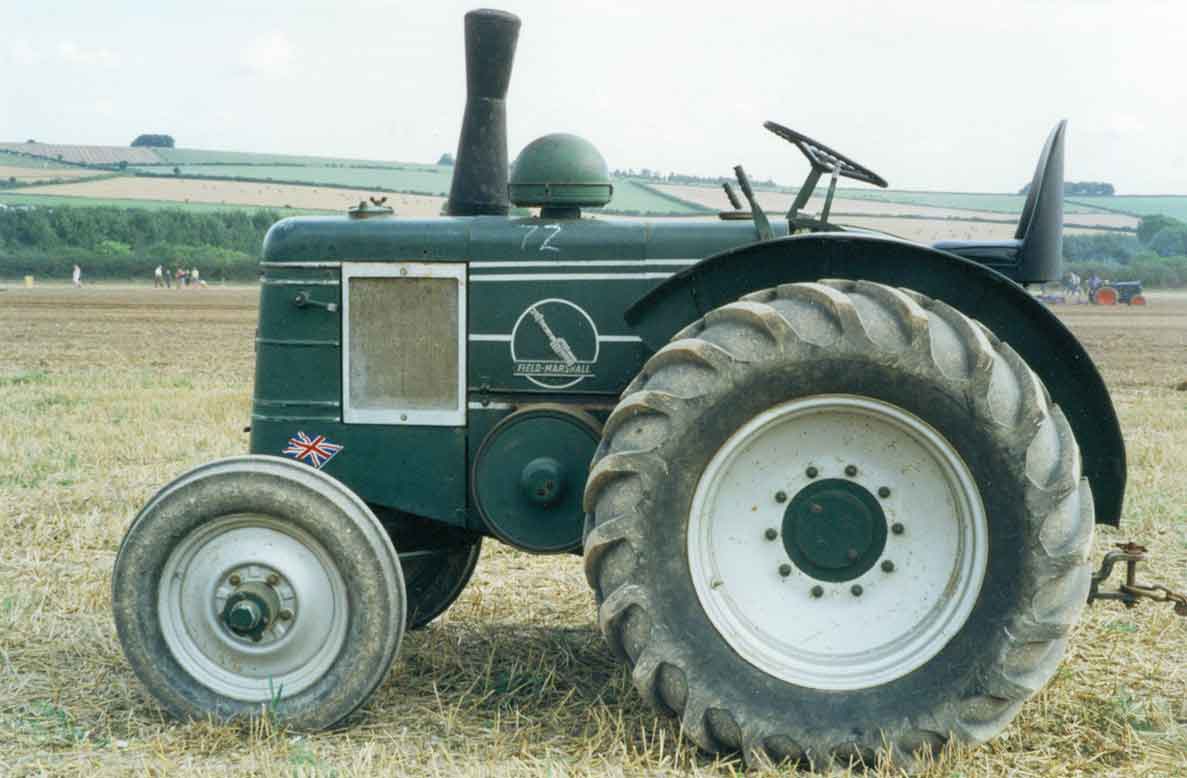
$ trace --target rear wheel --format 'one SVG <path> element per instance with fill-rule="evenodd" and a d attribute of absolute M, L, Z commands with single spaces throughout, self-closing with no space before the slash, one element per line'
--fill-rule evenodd
<path fill-rule="evenodd" d="M 679 716 L 686 732 L 707 751 L 738 750 L 749 760 L 866 761 L 884 752 L 902 762 L 949 739 L 980 743 L 1002 731 L 1024 701 L 1052 676 L 1086 598 L 1094 512 L 1071 429 L 1036 377 L 1009 346 L 943 303 L 875 284 L 848 281 L 781 286 L 717 309 L 685 330 L 650 360 L 608 420 L 587 488 L 586 574 L 599 602 L 599 623 L 612 648 L 632 664 L 635 686 L 654 707 Z"/>
<path fill-rule="evenodd" d="M 118 633 L 130 665 L 154 697 L 172 714 L 181 718 L 226 720 L 259 716 L 266 709 L 295 729 L 317 730 L 333 726 L 362 705 L 383 680 L 397 652 L 405 623 L 405 590 L 399 562 L 383 527 L 363 502 L 338 481 L 319 471 L 276 457 L 247 456 L 213 462 L 185 474 L 160 491 L 136 518 L 122 542 L 113 573 L 113 608 Z"/>

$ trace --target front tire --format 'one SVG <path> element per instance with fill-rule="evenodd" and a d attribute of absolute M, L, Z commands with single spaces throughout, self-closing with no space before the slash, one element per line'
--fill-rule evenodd
<path fill-rule="evenodd" d="M 613 650 L 632 664 L 634 685 L 652 706 L 680 717 L 685 732 L 708 752 L 739 750 L 748 761 L 806 760 L 815 766 L 858 760 L 872 765 L 881 753 L 903 763 L 950 740 L 980 743 L 998 734 L 1053 674 L 1086 599 L 1093 520 L 1091 497 L 1070 427 L 1037 378 L 1008 345 L 950 307 L 920 295 L 866 282 L 791 284 L 749 295 L 689 326 L 650 360 L 608 420 L 586 490 L 586 574 L 599 602 L 599 623 Z"/>
<path fill-rule="evenodd" d="M 228 720 L 257 717 L 267 710 L 294 730 L 321 730 L 339 723 L 364 703 L 384 679 L 397 652 L 404 629 L 406 598 L 400 565 L 390 539 L 367 505 L 337 480 L 318 471 L 278 457 L 246 456 L 215 461 L 189 472 L 162 489 L 135 518 L 120 547 L 113 575 L 113 609 L 118 634 L 132 669 L 159 703 L 177 718 Z"/>

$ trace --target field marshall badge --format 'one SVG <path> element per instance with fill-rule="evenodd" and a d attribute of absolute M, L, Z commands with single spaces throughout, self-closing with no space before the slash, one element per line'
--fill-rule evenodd
<path fill-rule="evenodd" d="M 511 357 L 514 363 L 514 373 L 543 388 L 554 389 L 566 388 L 594 375 L 592 368 L 597 361 L 599 352 L 598 332 L 592 319 L 586 311 L 570 301 L 551 297 L 532 304 L 517 319 L 511 336 Z"/>

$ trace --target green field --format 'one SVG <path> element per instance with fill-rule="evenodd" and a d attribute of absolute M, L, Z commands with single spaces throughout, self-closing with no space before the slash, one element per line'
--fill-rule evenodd
<path fill-rule="evenodd" d="M 400 169 L 435 169 L 439 167 L 434 164 L 340 158 L 336 157 L 292 155 L 229 151 L 173 148 L 159 148 L 153 150 L 162 160 L 163 164 L 174 165 L 271 165 L 334 167 L 380 167 Z"/>
<path fill-rule="evenodd" d="M 278 206 L 242 205 L 211 203 L 190 203 L 175 201 L 162 201 L 131 199 L 78 197 L 55 195 L 34 195 L 0 192 L 0 203 L 9 207 L 25 205 L 43 207 L 67 206 L 90 207 L 114 207 L 150 210 L 177 209 L 199 212 L 276 210 L 286 215 L 325 213 L 330 212 L 285 208 Z"/>
<path fill-rule="evenodd" d="M 1016 214 L 1020 212 L 1026 199 L 1022 195 L 979 193 L 932 192 L 895 190 L 843 189 L 838 191 L 838 197 L 942 208 L 999 212 L 1003 213 Z M 1072 206 L 1064 208 L 1067 213 L 1090 213 L 1098 210 L 1089 206 Z"/>
<path fill-rule="evenodd" d="M 1120 196 L 1089 198 L 1079 197 L 1064 202 L 1084 206 L 1095 207 L 1099 209 L 1137 215 L 1159 214 L 1187 221 L 1187 196 L 1179 195 L 1156 195 L 1152 196 L 1134 195 L 1121 195 Z"/>
<path fill-rule="evenodd" d="M 449 190 L 453 168 L 448 166 L 433 166 L 396 168 L 348 167 L 333 165 L 192 164 L 178 166 L 181 178 L 206 178 L 259 180 L 280 183 L 296 183 L 446 196 Z M 628 179 L 614 179 L 614 196 L 608 208 L 613 211 L 676 215 L 688 215 L 703 213 L 704 209 L 665 196 Z M 133 169 L 140 174 L 170 178 L 176 177 L 171 168 L 138 166 Z"/>
<path fill-rule="evenodd" d="M 32 169 L 67 169 L 73 167 L 50 159 L 33 157 L 4 150 L 0 150 L 0 166 L 5 167 L 27 168 Z"/>
<path fill-rule="evenodd" d="M 990 211 L 1015 214 L 1020 212 L 1026 198 L 1021 195 L 978 193 L 931 192 L 896 190 L 846 189 L 838 190 L 838 196 L 856 199 L 956 209 Z M 1097 213 L 1104 211 L 1140 216 L 1154 214 L 1160 214 L 1187 220 L 1187 195 L 1118 195 L 1105 197 L 1077 196 L 1065 199 L 1064 213 Z"/>
<path fill-rule="evenodd" d="M 197 164 L 177 166 L 182 177 L 247 179 L 286 183 L 302 183 L 351 188 L 377 189 L 396 192 L 410 192 L 443 195 L 448 194 L 452 173 L 452 167 L 437 166 L 397 168 L 353 167 L 323 165 Z M 172 167 L 138 166 L 133 169 L 139 173 L 156 176 L 175 177 Z"/>
<path fill-rule="evenodd" d="M 447 195 L 453 168 L 432 164 L 330 157 L 193 149 L 151 149 L 161 161 L 161 165 L 141 164 L 129 168 L 140 174 L 172 177 L 176 166 L 183 178 L 225 178 L 308 184 L 398 192 Z M 842 188 L 837 195 L 847 198 L 960 210 L 970 210 L 1019 214 L 1026 197 L 1003 193 L 972 193 Z M 1134 215 L 1161 214 L 1187 220 L 1187 195 L 1123 195 L 1108 197 L 1075 197 L 1065 200 L 1065 213 L 1088 214 L 1106 211 Z M 615 178 L 615 194 L 608 210 L 651 214 L 688 215 L 706 212 L 702 208 L 653 192 L 642 182 Z M 33 158 L 0 150 L 0 165 L 36 168 L 69 168 L 49 158 Z M 96 150 L 115 150 L 96 146 Z M 779 188 L 791 192 L 795 189 Z"/>

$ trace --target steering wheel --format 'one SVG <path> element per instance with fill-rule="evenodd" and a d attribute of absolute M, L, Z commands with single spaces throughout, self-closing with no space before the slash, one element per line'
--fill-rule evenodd
<path fill-rule="evenodd" d="M 766 121 L 763 125 L 766 129 L 797 147 L 808 160 L 815 172 L 822 173 L 830 173 L 837 167 L 839 176 L 856 180 L 885 188 L 889 185 L 881 176 L 827 146 L 791 129 L 772 121 Z"/>

